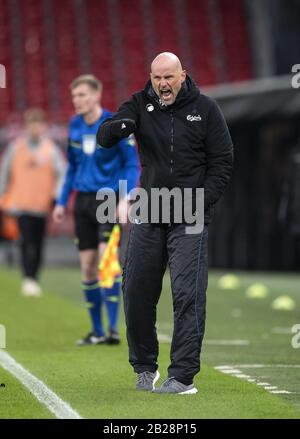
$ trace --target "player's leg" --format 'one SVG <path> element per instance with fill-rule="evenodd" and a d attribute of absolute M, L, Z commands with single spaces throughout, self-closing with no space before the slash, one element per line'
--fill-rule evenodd
<path fill-rule="evenodd" d="M 29 215 L 20 215 L 18 218 L 18 224 L 20 232 L 21 265 L 23 274 L 23 279 L 21 292 L 26 296 L 36 297 L 41 295 L 41 289 L 36 279 L 40 261 L 40 255 L 42 243 L 42 233 L 45 227 L 45 219 L 41 224 L 37 224 L 37 218 Z"/>
<path fill-rule="evenodd" d="M 91 220 L 90 215 L 91 204 L 93 199 L 89 194 L 83 194 L 79 193 L 75 201 L 74 212 L 76 240 L 79 251 L 82 282 L 82 288 L 85 298 L 92 326 L 92 331 L 85 337 L 77 342 L 79 345 L 98 344 L 106 342 L 106 339 L 102 321 L 102 299 L 98 279 L 98 250 L 97 225 Z"/>
<path fill-rule="evenodd" d="M 167 242 L 168 249 L 174 312 L 174 329 L 171 350 L 171 363 L 168 370 L 168 377 L 175 377 L 177 381 L 187 386 L 192 385 L 194 376 L 200 371 L 200 353 L 205 327 L 205 318 L 206 296 L 208 269 L 208 258 L 207 254 L 208 246 L 208 230 L 206 226 L 202 233 L 194 234 L 185 234 L 185 224 L 179 224 L 169 227 Z"/>
<path fill-rule="evenodd" d="M 110 286 L 101 286 L 102 298 L 105 304 L 107 313 L 108 321 L 109 328 L 108 329 L 109 334 L 107 338 L 107 343 L 112 344 L 120 344 L 120 339 L 118 331 L 118 325 L 119 309 L 120 301 L 121 279 L 121 273 L 114 277 L 113 284 Z M 99 259 L 100 261 L 106 249 L 108 241 L 112 231 L 114 224 L 105 223 L 99 225 Z"/>
<path fill-rule="evenodd" d="M 30 226 L 27 215 L 20 215 L 18 218 L 18 225 L 20 233 L 20 243 L 21 267 L 24 279 L 25 278 L 29 278 L 30 271 L 29 253 L 28 248 L 29 250 L 30 238 Z"/>
<path fill-rule="evenodd" d="M 161 293 L 163 277 L 165 271 L 167 259 L 166 252 L 166 239 L 164 226 L 155 225 L 140 223 L 142 224 L 132 224 L 127 247 L 123 272 L 123 279 L 122 283 L 127 331 L 127 337 L 129 348 L 129 360 L 136 373 L 140 374 L 146 372 L 153 373 L 157 371 L 158 343 L 156 329 L 156 308 Z"/>
<path fill-rule="evenodd" d="M 43 250 L 44 241 L 46 229 L 46 217 L 33 217 L 32 222 L 32 227 L 33 245 L 34 251 L 32 257 L 32 275 L 34 279 L 37 279 L 42 264 Z"/>
<path fill-rule="evenodd" d="M 98 253 L 97 248 L 95 249 L 79 249 L 80 263 L 82 281 L 87 282 L 91 282 L 91 281 L 96 279 L 98 275 Z"/>

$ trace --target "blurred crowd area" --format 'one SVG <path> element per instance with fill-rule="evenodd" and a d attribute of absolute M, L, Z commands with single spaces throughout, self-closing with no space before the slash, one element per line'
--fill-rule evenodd
<path fill-rule="evenodd" d="M 9 118 L 5 125 L 1 126 L 0 131 L 1 147 L 3 148 L 8 145 L 16 138 L 23 134 L 24 128 L 23 129 L 22 113 L 14 117 Z M 46 134 L 48 138 L 49 137 L 63 149 L 61 150 L 65 150 L 67 146 L 67 123 L 63 123 L 59 124 L 50 122 L 49 123 Z"/>
<path fill-rule="evenodd" d="M 58 0 L 0 0 L 0 63 L 5 66 L 7 74 L 7 90 L 1 90 L 0 111 L 0 125 L 17 122 L 20 113 L 29 107 L 38 106 L 48 111 L 50 121 L 65 123 L 73 111 L 69 96 L 69 83 L 79 74 L 92 73 L 99 77 L 104 85 L 103 104 L 113 110 L 133 92 L 142 88 L 149 73 L 150 63 L 157 53 L 164 51 L 175 52 L 180 58 L 184 66 L 201 87 L 205 86 L 289 73 L 293 64 L 300 61 L 300 35 L 299 27 L 300 5 L 299 0 L 169 0 L 162 3 L 158 0 L 66 0 L 62 3 Z"/>
<path fill-rule="evenodd" d="M 176 53 L 197 82 L 202 85 L 247 79 L 253 76 L 250 46 L 246 25 L 244 2 L 239 0 L 222 1 L 200 0 L 168 0 L 162 4 L 157 0 L 66 0 L 62 3 L 58 0 L 0 0 L 1 15 L 0 62 L 7 68 L 8 86 L 1 99 L 0 118 L 5 120 L 9 113 L 19 112 L 30 106 L 40 106 L 48 111 L 50 119 L 63 122 L 73 112 L 69 97 L 69 85 L 73 78 L 80 74 L 92 72 L 102 80 L 104 85 L 103 104 L 113 109 L 131 93 L 142 88 L 149 73 L 150 62 L 158 52 L 167 51 Z"/>

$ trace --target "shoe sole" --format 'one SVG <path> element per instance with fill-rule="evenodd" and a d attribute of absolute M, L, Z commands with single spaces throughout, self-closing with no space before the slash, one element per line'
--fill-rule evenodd
<path fill-rule="evenodd" d="M 178 394 L 180 395 L 189 394 L 196 394 L 198 392 L 197 387 L 196 389 L 195 387 L 191 389 L 183 392 L 179 392 Z"/>
<path fill-rule="evenodd" d="M 21 295 L 24 297 L 29 297 L 38 298 L 42 296 L 42 293 L 41 292 L 31 293 L 32 292 L 28 293 L 30 292 L 21 291 Z"/>
<path fill-rule="evenodd" d="M 194 387 L 194 388 L 181 392 L 172 392 L 174 393 L 168 392 L 164 392 L 158 391 L 155 389 L 153 389 L 153 392 L 159 394 L 174 394 L 181 395 L 196 394 L 198 392 L 197 388 Z"/>
<path fill-rule="evenodd" d="M 94 346 L 99 345 L 106 344 L 106 340 L 97 342 L 95 343 L 89 343 L 83 342 L 80 340 L 79 339 L 76 343 L 76 346 L 80 347 L 85 346 Z"/>

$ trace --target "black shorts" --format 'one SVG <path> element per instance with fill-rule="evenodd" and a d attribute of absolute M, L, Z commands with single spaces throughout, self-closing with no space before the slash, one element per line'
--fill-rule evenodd
<path fill-rule="evenodd" d="M 79 250 L 97 249 L 99 244 L 99 243 L 108 241 L 115 223 L 104 223 L 104 224 L 97 222 L 96 213 L 98 207 L 102 201 L 96 200 L 96 193 L 90 193 L 78 192 L 75 202 L 74 209 L 75 231 L 75 242 Z"/>

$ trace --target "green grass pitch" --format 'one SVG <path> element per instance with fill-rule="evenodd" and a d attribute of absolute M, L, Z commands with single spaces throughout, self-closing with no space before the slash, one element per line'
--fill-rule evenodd
<path fill-rule="evenodd" d="M 300 418 L 300 369 L 291 366 L 300 365 L 300 349 L 294 349 L 291 345 L 292 334 L 288 330 L 295 324 L 300 323 L 300 276 L 283 274 L 237 273 L 241 283 L 236 290 L 221 290 L 218 286 L 218 279 L 223 273 L 211 270 L 209 280 L 206 333 L 202 356 L 202 369 L 194 381 L 199 390 L 197 395 L 159 395 L 135 392 L 135 376 L 129 364 L 123 314 L 121 309 L 120 327 L 122 338 L 122 346 L 109 346 L 75 347 L 75 341 L 89 330 L 89 323 L 80 289 L 80 277 L 78 269 L 63 268 L 59 269 L 45 268 L 42 279 L 45 294 L 41 299 L 25 299 L 19 293 L 20 278 L 17 271 L 1 268 L 0 273 L 0 324 L 5 325 L 7 334 L 7 351 L 19 363 L 42 381 L 62 399 L 67 402 L 84 418 L 145 418 L 150 419 L 187 418 Z M 0 414 L 0 418 L 50 418 L 54 417 L 20 382 L 0 367 Z M 158 312 L 158 331 L 164 341 L 160 342 L 159 368 L 162 379 L 166 377 L 170 346 L 168 339 L 172 333 L 172 308 L 168 273 L 166 275 Z M 271 308 L 272 301 L 281 294 L 287 294 L 295 300 L 297 305 L 294 311 L 276 311 Z M 254 282 L 263 282 L 270 290 L 269 296 L 263 299 L 247 299 L 245 289 Z M 242 373 L 256 381 L 251 382 L 222 372 L 215 367 L 237 364 Z M 272 394 L 256 383 L 267 382 L 274 388 L 291 393 Z M 233 340 L 245 341 L 238 345 L 225 344 Z"/>

